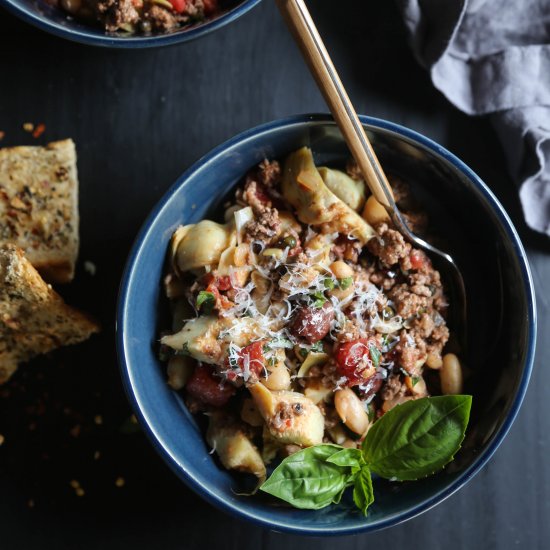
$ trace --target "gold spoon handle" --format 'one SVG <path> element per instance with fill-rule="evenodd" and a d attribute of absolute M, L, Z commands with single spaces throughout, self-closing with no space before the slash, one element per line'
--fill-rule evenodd
<path fill-rule="evenodd" d="M 315 79 L 347 143 L 354 158 L 358 164 L 367 184 L 375 198 L 382 204 L 391 211 L 395 210 L 395 205 L 392 190 L 361 123 L 346 92 L 307 8 L 303 0 L 276 0 L 277 5 L 294 36 Z"/>

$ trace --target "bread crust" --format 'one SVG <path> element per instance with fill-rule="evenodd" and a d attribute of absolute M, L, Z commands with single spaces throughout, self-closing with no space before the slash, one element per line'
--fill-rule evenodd
<path fill-rule="evenodd" d="M 75 143 L 70 139 L 51 143 L 44 147 L 36 146 L 24 146 L 0 149 L 0 244 L 12 243 L 24 250 L 27 258 L 49 283 L 66 283 L 73 279 L 79 246 L 78 186 Z"/>
<path fill-rule="evenodd" d="M 0 245 L 0 384 L 6 382 L 13 374 L 20 363 L 25 362 L 37 355 L 49 352 L 59 347 L 82 342 L 101 329 L 99 324 L 89 316 L 65 304 L 62 298 L 45 282 L 37 271 L 26 258 L 23 250 L 12 244 Z"/>

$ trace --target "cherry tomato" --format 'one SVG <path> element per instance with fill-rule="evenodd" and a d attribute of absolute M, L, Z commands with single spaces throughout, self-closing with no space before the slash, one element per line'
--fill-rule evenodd
<path fill-rule="evenodd" d="M 419 251 L 420 250 L 413 249 L 410 254 L 410 261 L 412 269 L 416 270 L 420 270 L 425 266 L 427 259 L 423 252 Z"/>
<path fill-rule="evenodd" d="M 210 15 L 217 11 L 219 7 L 218 4 L 218 0 L 203 0 L 204 7 L 204 11 L 205 15 Z"/>
<path fill-rule="evenodd" d="M 180 13 L 184 12 L 186 8 L 187 0 L 169 0 L 172 5 L 173 9 L 178 13 Z"/>
<path fill-rule="evenodd" d="M 220 291 L 226 291 L 232 288 L 232 286 L 231 281 L 229 276 L 222 276 L 216 278 L 216 282 L 217 286 Z"/>
<path fill-rule="evenodd" d="M 206 291 L 212 293 L 216 301 L 215 307 L 219 310 L 232 308 L 233 304 L 226 296 L 221 294 L 218 288 L 215 283 L 211 283 L 207 286 Z"/>
<path fill-rule="evenodd" d="M 235 388 L 214 376 L 212 368 L 207 366 L 197 366 L 188 381 L 185 387 L 188 394 L 206 404 L 218 407 L 225 405 L 230 398 L 235 392 Z"/>
<path fill-rule="evenodd" d="M 363 384 L 372 376 L 372 362 L 365 359 L 370 359 L 370 347 L 376 347 L 376 340 L 372 338 L 364 338 L 340 344 L 336 352 L 336 361 L 340 373 L 348 378 L 348 385 L 352 386 L 356 385 Z M 366 377 L 367 372 L 369 373 Z"/>
<path fill-rule="evenodd" d="M 258 377 L 262 371 L 265 365 L 265 357 L 263 352 L 263 348 L 265 344 L 265 341 L 256 341 L 243 348 L 239 354 L 238 364 L 241 369 L 243 368 L 245 362 L 245 358 L 247 358 L 250 371 Z"/>

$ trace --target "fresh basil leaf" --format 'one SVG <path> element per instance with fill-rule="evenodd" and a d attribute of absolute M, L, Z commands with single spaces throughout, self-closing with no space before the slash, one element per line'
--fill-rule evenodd
<path fill-rule="evenodd" d="M 343 290 L 347 290 L 353 283 L 353 277 L 344 277 L 346 278 L 342 278 L 338 279 L 338 284 L 339 288 Z"/>
<path fill-rule="evenodd" d="M 451 461 L 463 441 L 470 414 L 472 397 L 465 395 L 448 395 L 409 401 L 395 407 L 389 411 L 370 428 L 363 444 L 363 456 L 370 469 L 384 478 L 402 480 L 414 480 L 433 474 Z"/>
<path fill-rule="evenodd" d="M 375 419 L 375 409 L 372 403 L 372 402 L 367 404 L 367 415 L 370 422 L 373 422 Z"/>
<path fill-rule="evenodd" d="M 327 444 L 310 447 L 291 455 L 283 460 L 267 480 L 261 485 L 260 490 L 264 491 L 289 503 L 295 507 L 305 509 L 319 509 L 327 506 L 340 497 L 343 491 L 349 483 L 350 475 L 350 469 L 326 461 L 333 455 L 341 451 L 341 447 Z"/>
<path fill-rule="evenodd" d="M 369 348 L 370 356 L 372 361 L 375 368 L 378 368 L 380 364 L 381 354 L 380 350 L 374 346 L 371 345 Z"/>
<path fill-rule="evenodd" d="M 353 499 L 355 504 L 362 512 L 366 517 L 368 508 L 374 501 L 373 487 L 372 484 L 371 473 L 368 467 L 364 465 L 355 477 L 353 495 Z"/>
<path fill-rule="evenodd" d="M 364 461 L 362 453 L 359 449 L 349 448 L 351 449 L 343 449 L 326 459 L 328 463 L 329 462 L 343 467 L 360 468 L 364 465 Z"/>
<path fill-rule="evenodd" d="M 201 290 L 198 295 L 196 301 L 196 308 L 201 311 L 207 315 L 211 313 L 215 305 L 216 301 L 214 294 L 211 292 Z"/>

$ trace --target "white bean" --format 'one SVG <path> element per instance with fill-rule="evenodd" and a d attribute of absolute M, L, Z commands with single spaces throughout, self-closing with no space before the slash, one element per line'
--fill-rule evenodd
<path fill-rule="evenodd" d="M 349 388 L 345 388 L 335 392 L 334 400 L 335 408 L 343 423 L 351 430 L 355 433 L 362 435 L 369 429 L 369 421 L 368 416 L 358 396 Z"/>
<path fill-rule="evenodd" d="M 440 377 L 442 393 L 448 395 L 460 394 L 463 389 L 463 375 L 461 365 L 458 358 L 455 354 L 449 353 L 443 357 L 441 370 L 440 371 Z"/>

